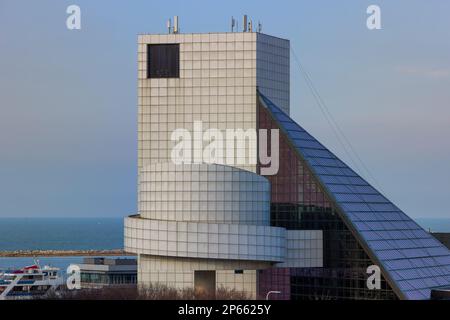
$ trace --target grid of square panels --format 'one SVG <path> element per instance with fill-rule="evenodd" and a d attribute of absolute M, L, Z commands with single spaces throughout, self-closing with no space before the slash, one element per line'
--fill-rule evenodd
<path fill-rule="evenodd" d="M 230 129 L 256 129 L 256 86 L 261 87 L 265 94 L 279 103 L 285 112 L 289 112 L 289 41 L 257 33 L 248 32 L 244 33 L 173 34 L 159 35 L 140 35 L 138 39 L 138 137 L 138 165 L 139 171 L 145 164 L 157 162 L 166 162 L 170 160 L 170 152 L 174 145 L 170 135 L 175 129 L 184 128 L 192 132 L 194 121 L 202 121 L 205 130 L 212 128 L 221 130 Z M 147 79 L 147 44 L 180 44 L 180 78 Z M 256 171 L 256 165 L 237 162 L 237 167 L 252 171 Z"/>
<path fill-rule="evenodd" d="M 270 185 L 266 178 L 251 172 L 228 166 L 212 164 L 191 164 L 177 165 L 170 163 L 155 163 L 144 167 L 141 171 L 139 182 L 139 214 L 144 218 L 166 220 L 226 223 L 233 224 L 270 225 Z"/>
<path fill-rule="evenodd" d="M 311 270 L 311 268 L 291 268 L 292 283 L 291 298 L 296 299 L 311 299 L 311 297 L 329 296 L 335 299 L 396 299 L 395 294 L 382 276 L 380 280 L 380 290 L 369 290 L 366 285 L 367 275 L 367 267 L 374 264 L 340 217 L 338 217 L 336 206 L 307 165 L 290 142 L 289 138 L 283 131 L 280 136 L 279 147 L 280 165 L 277 174 L 273 176 L 267 176 L 272 185 L 271 225 L 296 230 L 322 230 L 324 235 L 323 242 L 323 268 L 318 268 L 321 272 L 310 277 L 307 273 L 298 273 L 297 270 Z M 271 129 L 281 129 L 267 109 L 259 102 L 259 112 L 258 116 L 260 128 Z M 267 271 L 265 279 L 272 283 L 259 284 L 265 286 L 271 285 L 278 286 L 278 284 L 273 282 L 279 280 L 274 269 L 274 277 L 268 276 L 272 271 Z"/>
<path fill-rule="evenodd" d="M 291 119 L 279 108 L 266 97 L 260 93 L 261 100 L 289 138 L 301 157 L 308 163 L 317 177 L 327 189 L 341 209 L 345 219 L 358 233 L 361 239 L 376 257 L 388 274 L 393 283 L 402 293 L 406 299 L 430 299 L 430 288 L 450 285 L 450 251 L 423 229 L 346 165 L 302 128 Z"/>
<path fill-rule="evenodd" d="M 164 256 L 215 259 L 224 259 L 281 262 L 285 260 L 286 254 L 286 230 L 282 228 L 267 226 L 237 225 L 227 224 L 184 222 L 157 220 L 143 219 L 138 216 L 133 216 L 125 219 L 125 250 L 140 254 Z M 301 244 L 306 248 L 306 242 L 310 239 L 302 239 Z"/>
<path fill-rule="evenodd" d="M 138 66 L 139 72 L 139 146 L 139 168 L 148 163 L 161 162 L 166 162 L 170 160 L 170 152 L 175 144 L 170 138 L 172 132 L 176 129 L 183 128 L 193 132 L 193 121 L 202 121 L 205 130 L 212 128 L 221 130 L 239 128 L 245 130 L 256 127 L 256 35 L 252 33 L 210 33 L 200 34 L 140 35 L 139 40 Z M 147 44 L 160 44 L 163 43 L 180 43 L 180 77 L 172 79 L 146 79 L 147 53 Z M 245 169 L 255 171 L 255 165 L 247 164 L 238 166 Z"/>
<path fill-rule="evenodd" d="M 290 112 L 290 42 L 288 40 L 266 35 L 261 33 L 257 33 L 256 51 L 257 79 L 257 84 L 258 90 L 268 97 L 288 115 Z"/>
<path fill-rule="evenodd" d="M 303 268 L 301 267 L 310 268 L 323 267 L 323 237 L 322 230 L 286 230 L 287 251 L 285 260 L 283 263 L 277 264 L 277 268 Z"/>

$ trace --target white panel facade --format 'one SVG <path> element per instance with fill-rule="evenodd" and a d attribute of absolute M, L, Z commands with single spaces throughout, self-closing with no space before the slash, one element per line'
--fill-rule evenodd
<path fill-rule="evenodd" d="M 290 111 L 290 44 L 289 40 L 279 38 L 259 33 L 257 33 L 257 46 L 256 50 L 257 62 L 257 68 L 256 72 L 257 76 L 257 86 L 261 93 L 267 97 L 289 115 Z"/>
<path fill-rule="evenodd" d="M 125 251 L 141 254 L 177 257 L 201 258 L 210 259 L 224 259 L 279 262 L 284 261 L 286 256 L 286 230 L 282 228 L 267 226 L 221 224 L 211 223 L 183 222 L 143 219 L 137 216 L 125 218 Z"/>
<path fill-rule="evenodd" d="M 139 212 L 142 218 L 178 221 L 188 221 L 209 222 L 233 224 L 245 224 L 270 225 L 270 184 L 266 178 L 253 173 L 228 166 L 203 164 L 177 165 L 170 163 L 158 163 L 145 166 L 141 171 L 139 186 Z"/>
<path fill-rule="evenodd" d="M 170 158 L 170 152 L 175 144 L 170 139 L 172 131 L 178 128 L 184 128 L 193 132 L 193 121 L 202 121 L 204 130 L 211 128 L 222 130 L 239 128 L 245 130 L 250 129 L 256 129 L 256 33 L 210 33 L 206 34 L 139 35 L 139 145 L 139 170 L 143 165 L 155 162 L 168 162 Z M 159 44 L 162 43 L 180 43 L 180 78 L 147 79 L 147 44 Z M 256 171 L 256 165 L 251 165 L 248 160 L 245 165 L 238 166 L 251 171 Z"/>
<path fill-rule="evenodd" d="M 251 298 L 255 299 L 257 296 L 257 270 L 269 268 L 271 265 L 265 262 L 233 260 L 211 260 L 191 258 L 184 258 L 162 257 L 144 255 L 140 255 L 138 266 L 138 283 L 143 284 L 149 283 L 167 285 L 165 286 L 181 289 L 192 289 L 194 286 L 194 272 L 197 270 L 214 270 L 216 273 L 216 289 L 225 288 L 244 292 Z M 236 273 L 235 270 L 241 270 L 241 273 Z"/>
<path fill-rule="evenodd" d="M 172 131 L 178 128 L 184 128 L 192 132 L 194 121 L 202 121 L 204 130 L 211 128 L 222 130 L 229 129 L 257 129 L 256 108 L 256 91 L 257 85 L 263 93 L 281 106 L 285 112 L 289 112 L 289 41 L 254 32 L 242 33 L 230 33 L 184 34 L 142 35 L 138 36 L 138 119 L 138 169 L 149 163 L 170 161 L 170 153 L 175 143 L 170 140 Z M 180 78 L 147 78 L 147 44 L 180 44 Z M 236 157 L 236 166 L 255 172 L 257 167 L 248 160 L 239 165 Z"/>
<path fill-rule="evenodd" d="M 283 263 L 275 265 L 280 268 L 304 268 L 323 267 L 323 234 L 322 230 L 286 230 L 286 255 Z"/>

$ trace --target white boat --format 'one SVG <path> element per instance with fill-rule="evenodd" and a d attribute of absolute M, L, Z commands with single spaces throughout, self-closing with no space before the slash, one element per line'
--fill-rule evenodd
<path fill-rule="evenodd" d="M 48 266 L 41 267 L 36 260 L 34 265 L 24 267 L 22 269 L 0 272 L 0 300 L 23 299 L 29 299 L 35 297 L 41 297 L 50 292 L 56 289 L 64 283 L 64 279 L 59 276 L 59 268 Z"/>

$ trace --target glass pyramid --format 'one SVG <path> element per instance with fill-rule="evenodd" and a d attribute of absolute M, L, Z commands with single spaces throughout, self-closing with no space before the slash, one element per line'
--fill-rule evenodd
<path fill-rule="evenodd" d="M 380 267 L 383 275 L 394 290 L 400 299 L 430 299 L 431 289 L 450 286 L 450 251 L 391 202 L 295 122 L 265 96 L 259 93 L 260 100 L 287 137 L 298 154 L 306 163 L 330 198 L 335 202 L 339 214 L 374 263 Z"/>

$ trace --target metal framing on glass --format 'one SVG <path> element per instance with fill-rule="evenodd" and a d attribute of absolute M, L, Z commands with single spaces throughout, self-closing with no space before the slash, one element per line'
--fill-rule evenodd
<path fill-rule="evenodd" d="M 290 211 L 303 216 L 308 216 L 305 206 L 313 211 L 309 216 L 311 222 L 319 228 L 331 227 L 332 233 L 324 233 L 324 240 L 336 237 L 348 242 L 345 246 L 328 252 L 324 244 L 324 262 L 332 260 L 332 255 L 345 251 L 354 264 L 360 258 L 364 265 L 370 262 L 379 266 L 385 279 L 400 299 L 429 299 L 431 288 L 450 286 L 450 251 L 405 214 L 290 118 L 266 97 L 260 93 L 260 126 L 266 112 L 276 127 L 280 128 L 290 153 L 294 153 L 300 161 L 297 166 L 290 169 L 303 172 L 302 190 L 298 189 L 289 176 L 277 178 L 281 184 L 292 192 L 282 192 L 274 199 L 272 216 L 276 217 L 275 223 L 287 223 L 280 220 L 283 215 L 291 216 Z M 297 189 L 298 199 L 292 197 Z M 292 206 L 297 199 L 298 209 Z M 291 163 L 284 157 L 282 163 Z M 288 199 L 289 207 L 282 203 Z M 294 283 L 306 284 L 294 279 Z M 362 282 L 354 287 L 360 289 Z M 275 184 L 275 191 L 278 184 L 276 180 Z M 323 219 L 328 222 L 318 222 Z M 383 294 L 381 298 L 388 298 Z M 280 168 L 281 174 L 284 168 Z"/>

